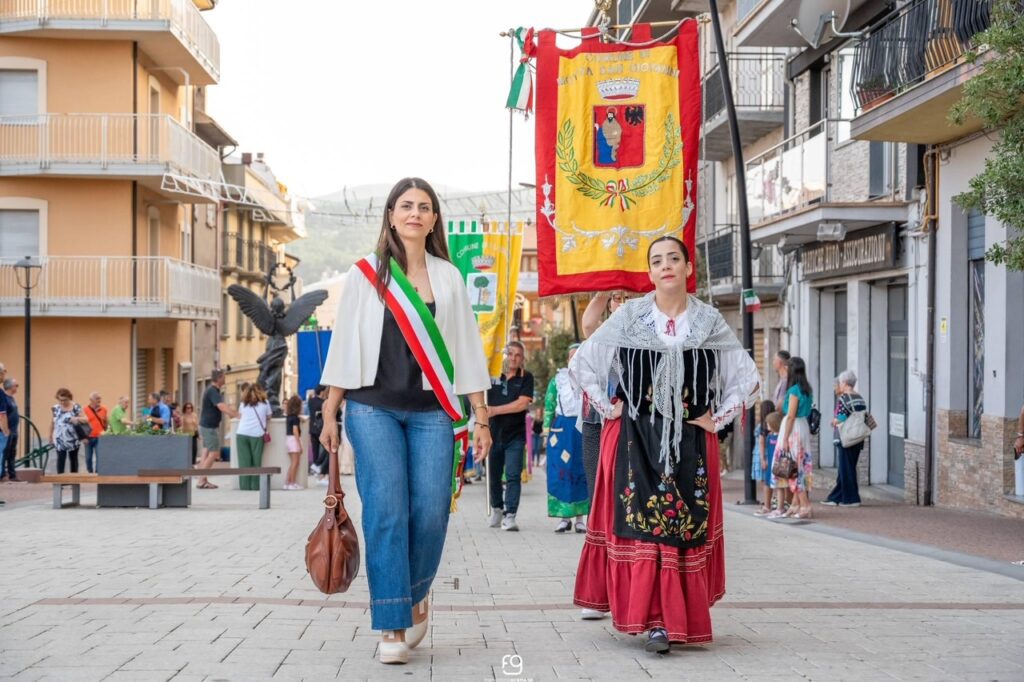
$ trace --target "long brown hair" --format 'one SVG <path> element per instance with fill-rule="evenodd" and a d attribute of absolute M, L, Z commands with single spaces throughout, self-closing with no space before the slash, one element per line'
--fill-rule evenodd
<path fill-rule="evenodd" d="M 421 178 L 413 177 L 406 177 L 397 182 L 388 195 L 376 251 L 378 262 L 376 273 L 379 284 L 377 288 L 379 297 L 383 300 L 384 294 L 391 280 L 390 260 L 394 258 L 405 273 L 409 270 L 405 248 L 396 230 L 391 229 L 391 221 L 389 213 L 394 210 L 399 197 L 410 189 L 419 189 L 427 193 L 431 201 L 436 218 L 432 231 L 427 237 L 425 252 L 450 262 L 446 236 L 446 227 L 443 220 L 439 199 L 431 185 Z"/>
<path fill-rule="evenodd" d="M 244 391 L 242 397 L 242 404 L 249 406 L 253 406 L 267 401 L 267 393 L 259 383 L 253 381 Z"/>

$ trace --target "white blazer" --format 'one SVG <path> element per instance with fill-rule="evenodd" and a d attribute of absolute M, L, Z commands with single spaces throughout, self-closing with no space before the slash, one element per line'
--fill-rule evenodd
<path fill-rule="evenodd" d="M 365 275 L 354 265 L 349 271 L 335 317 L 335 324 L 321 380 L 321 384 L 348 389 L 373 386 L 379 362 L 385 305 Z M 463 395 L 488 390 L 491 384 L 479 330 L 470 302 L 465 282 L 459 270 L 452 263 L 426 253 L 427 270 L 436 305 L 435 318 L 454 365 L 456 394 Z M 423 380 L 423 390 L 432 390 L 425 376 Z"/>

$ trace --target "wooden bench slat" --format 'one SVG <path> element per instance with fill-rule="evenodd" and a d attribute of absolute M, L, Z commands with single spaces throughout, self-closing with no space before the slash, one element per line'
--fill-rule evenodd
<path fill-rule="evenodd" d="M 202 469 L 148 469 L 138 471 L 139 475 L 146 476 L 166 476 L 199 477 L 233 475 L 254 475 L 281 474 L 281 467 L 263 467 L 261 468 L 224 468 Z"/>
<path fill-rule="evenodd" d="M 143 475 L 134 476 L 128 475 L 109 475 L 103 476 L 92 474 L 58 474 L 41 476 L 40 482 L 55 484 L 95 484 L 118 485 L 163 484 L 183 484 L 183 477 L 172 475 L 153 476 Z"/>

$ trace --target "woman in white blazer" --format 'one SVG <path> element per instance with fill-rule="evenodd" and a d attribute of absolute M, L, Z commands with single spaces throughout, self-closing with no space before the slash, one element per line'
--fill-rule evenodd
<path fill-rule="evenodd" d="M 421 642 L 427 631 L 429 591 L 441 558 L 449 515 L 454 437 L 452 421 L 433 392 L 378 289 L 358 267 L 352 267 L 346 280 L 321 382 L 330 387 L 323 414 L 333 414 L 345 398 L 345 428 L 355 451 L 356 482 L 362 502 L 362 520 L 373 629 L 381 630 L 380 659 L 383 663 L 407 663 L 410 650 Z M 437 195 L 428 183 L 418 178 L 404 178 L 389 193 L 377 250 L 376 278 L 386 287 L 392 278 L 388 265 L 393 257 L 434 318 L 454 366 L 455 394 L 467 396 L 476 419 L 474 461 L 481 462 L 492 447 L 484 393 L 491 385 L 479 333 L 462 274 L 451 264 Z M 340 438 L 335 420 L 325 420 L 320 442 L 331 452 L 337 452 Z"/>

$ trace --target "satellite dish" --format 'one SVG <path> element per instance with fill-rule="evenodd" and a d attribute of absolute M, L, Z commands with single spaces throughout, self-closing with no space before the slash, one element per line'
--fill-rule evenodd
<path fill-rule="evenodd" d="M 851 9 L 851 0 L 802 0 L 796 17 L 792 22 L 793 29 L 814 49 L 836 36 L 846 37 L 840 33 L 849 16 Z"/>

